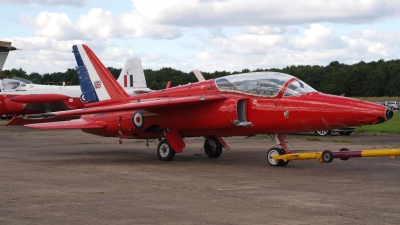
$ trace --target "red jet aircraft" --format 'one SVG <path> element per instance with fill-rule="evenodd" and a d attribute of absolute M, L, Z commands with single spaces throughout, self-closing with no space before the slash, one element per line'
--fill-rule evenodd
<path fill-rule="evenodd" d="M 94 90 L 108 93 L 112 99 L 86 104 L 87 108 L 26 116 L 27 119 L 67 117 L 81 115 L 81 118 L 68 121 L 25 125 L 32 128 L 47 129 L 80 129 L 84 132 L 101 136 L 112 137 L 138 139 L 160 139 L 157 150 L 158 158 L 163 161 L 169 161 L 173 159 L 176 153 L 181 153 L 185 146 L 184 137 L 205 137 L 204 148 L 207 155 L 212 158 L 220 157 L 223 148 L 230 149 L 222 137 L 235 136 L 250 136 L 258 134 L 268 134 L 277 141 L 278 147 L 271 148 L 268 152 L 268 161 L 271 166 L 284 166 L 290 161 L 278 156 L 295 154 L 295 149 L 286 137 L 288 133 L 304 132 L 374 124 L 383 122 L 392 118 L 393 112 L 385 107 L 377 104 L 350 98 L 326 94 L 317 91 L 296 77 L 286 74 L 274 72 L 257 72 L 233 75 L 203 81 L 129 97 L 87 45 L 82 45 L 93 64 L 99 76 L 99 80 L 91 80 Z M 330 162 L 334 156 L 330 151 L 322 157 L 325 162 Z M 339 156 L 344 160 L 343 154 Z"/>

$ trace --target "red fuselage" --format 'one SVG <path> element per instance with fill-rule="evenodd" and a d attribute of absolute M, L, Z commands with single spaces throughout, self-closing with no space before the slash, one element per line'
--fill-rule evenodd
<path fill-rule="evenodd" d="M 81 129 L 85 132 L 102 136 L 119 136 L 121 131 L 124 138 L 152 138 L 165 137 L 162 131 L 175 130 L 183 137 L 217 135 L 215 136 L 234 136 L 262 134 L 280 134 L 311 131 L 331 129 L 372 124 L 389 120 L 393 114 L 384 106 L 351 98 L 325 94 L 318 92 L 310 92 L 305 94 L 292 96 L 283 96 L 288 84 L 274 97 L 270 97 L 230 90 L 219 90 L 214 79 L 202 82 L 185 85 L 135 96 L 128 99 L 132 101 L 144 101 L 150 99 L 174 98 L 192 96 L 222 95 L 224 99 L 218 101 L 188 105 L 127 111 L 87 115 L 82 116 L 82 119 L 102 121 L 108 124 L 105 129 Z M 111 100 L 99 103 L 103 105 L 110 105 L 115 103 L 119 100 Z M 247 123 L 247 126 L 239 126 L 239 122 Z M 120 116 L 120 124 L 118 121 Z"/>

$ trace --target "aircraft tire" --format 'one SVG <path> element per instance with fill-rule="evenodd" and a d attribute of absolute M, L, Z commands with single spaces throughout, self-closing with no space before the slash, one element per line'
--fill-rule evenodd
<path fill-rule="evenodd" d="M 158 158 L 162 161 L 170 161 L 174 158 L 175 154 L 175 152 L 169 144 L 166 139 L 163 139 L 159 144 L 157 148 L 157 152 Z"/>
<path fill-rule="evenodd" d="M 204 145 L 204 149 L 207 156 L 211 158 L 218 158 L 222 153 L 222 146 L 215 138 L 211 138 L 211 140 L 215 143 L 211 144 L 209 143 L 208 139 L 205 140 Z M 213 145 L 214 144 L 216 145 Z"/>
<path fill-rule="evenodd" d="M 329 163 L 332 162 L 333 158 L 333 154 L 330 150 L 326 150 L 322 152 L 322 159 L 325 163 Z"/>
<path fill-rule="evenodd" d="M 278 160 L 272 159 L 272 156 L 278 155 L 282 155 L 285 154 L 283 150 L 284 149 L 281 149 L 276 147 L 272 147 L 274 148 L 269 149 L 267 153 L 267 159 L 268 163 L 272 166 L 286 166 L 289 162 L 290 161 L 285 161 L 281 159 Z"/>
<path fill-rule="evenodd" d="M 344 135 L 345 135 L 349 136 L 352 132 L 353 131 L 339 131 L 339 134 Z"/>
<path fill-rule="evenodd" d="M 330 130 L 320 130 L 322 131 L 317 131 L 317 133 L 321 136 L 326 136 L 330 135 L 332 131 Z"/>
<path fill-rule="evenodd" d="M 349 157 L 341 157 L 340 159 L 344 161 L 349 160 Z M 342 148 L 338 151 L 348 151 L 350 150 L 346 148 Z"/>

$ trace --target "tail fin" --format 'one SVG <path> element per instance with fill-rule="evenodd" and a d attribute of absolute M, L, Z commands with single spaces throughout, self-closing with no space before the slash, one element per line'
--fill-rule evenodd
<path fill-rule="evenodd" d="M 127 59 L 119 77 L 117 81 L 120 85 L 124 87 L 125 91 L 132 95 L 135 93 L 140 93 L 147 92 L 151 91 L 147 86 L 143 69 L 141 61 L 139 58 L 131 58 Z"/>
<path fill-rule="evenodd" d="M 102 63 L 88 46 L 81 44 L 79 45 L 75 45 L 72 47 L 78 66 L 76 67 L 81 86 L 81 89 L 87 101 L 92 102 L 100 101 L 110 99 L 114 99 L 124 97 L 128 97 L 129 95 L 118 83 L 112 75 Z"/>
<path fill-rule="evenodd" d="M 4 52 L 0 51 L 0 69 L 1 71 L 4 65 L 8 55 L 8 51 L 6 52 Z"/>
<path fill-rule="evenodd" d="M 3 67 L 7 58 L 9 51 L 18 50 L 15 47 L 11 46 L 11 42 L 8 42 L 0 41 L 0 69 L 1 71 Z"/>

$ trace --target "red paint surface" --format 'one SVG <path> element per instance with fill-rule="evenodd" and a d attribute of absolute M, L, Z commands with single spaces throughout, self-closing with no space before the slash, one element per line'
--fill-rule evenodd
<path fill-rule="evenodd" d="M 22 103 L 47 103 L 60 102 L 66 100 L 67 100 L 71 97 L 65 95 L 59 94 L 28 94 L 26 95 L 20 95 L 10 98 L 13 100 L 11 101 Z"/>
<path fill-rule="evenodd" d="M 102 63 L 87 45 L 82 45 L 92 64 L 94 68 L 98 74 L 111 98 L 129 97 L 129 96 L 124 89 L 120 86 L 116 80 Z"/>

